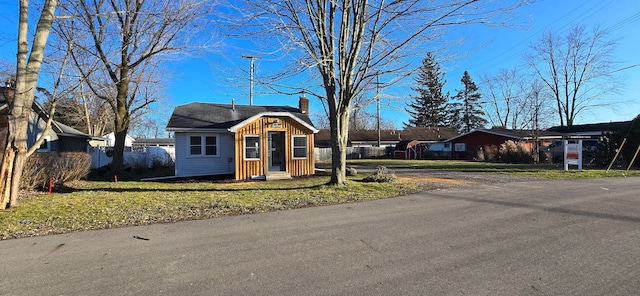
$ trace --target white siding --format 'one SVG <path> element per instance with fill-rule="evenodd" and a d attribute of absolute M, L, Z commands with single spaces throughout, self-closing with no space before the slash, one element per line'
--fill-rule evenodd
<path fill-rule="evenodd" d="M 234 140 L 233 134 L 229 133 L 181 133 L 175 132 L 175 175 L 178 177 L 199 176 L 225 174 L 233 174 L 235 169 Z M 202 157 L 188 156 L 189 149 L 188 140 L 188 135 L 210 135 L 219 137 L 218 156 L 213 157 L 209 156 Z"/>

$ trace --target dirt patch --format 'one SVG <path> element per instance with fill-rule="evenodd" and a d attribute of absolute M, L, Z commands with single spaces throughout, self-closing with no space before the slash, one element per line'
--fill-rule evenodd
<path fill-rule="evenodd" d="M 446 178 L 438 177 L 427 177 L 415 175 L 403 175 L 401 176 L 397 176 L 399 180 L 411 182 L 416 183 L 420 191 L 427 191 L 434 190 L 443 189 L 461 186 L 467 186 L 479 183 L 473 181 L 461 179 Z"/>

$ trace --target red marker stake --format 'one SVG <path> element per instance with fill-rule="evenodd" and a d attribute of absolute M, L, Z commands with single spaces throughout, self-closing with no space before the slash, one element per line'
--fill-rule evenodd
<path fill-rule="evenodd" d="M 50 196 L 52 192 L 53 182 L 53 178 L 50 178 L 49 188 L 48 195 Z"/>
<path fill-rule="evenodd" d="M 114 175 L 114 179 L 116 184 L 118 183 L 118 180 L 117 175 Z"/>

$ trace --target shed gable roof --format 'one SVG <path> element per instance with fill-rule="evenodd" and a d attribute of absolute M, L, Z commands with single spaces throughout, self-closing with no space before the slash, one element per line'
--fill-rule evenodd
<path fill-rule="evenodd" d="M 224 130 L 234 131 L 238 128 L 252 120 L 261 116 L 288 116 L 297 121 L 314 132 L 318 132 L 307 114 L 303 113 L 297 108 L 286 106 L 256 106 L 203 103 L 192 103 L 176 107 L 167 125 L 166 129 L 171 131 L 199 129 Z"/>

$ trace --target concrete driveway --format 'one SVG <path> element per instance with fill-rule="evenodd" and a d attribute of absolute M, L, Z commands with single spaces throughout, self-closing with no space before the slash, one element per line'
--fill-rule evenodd
<path fill-rule="evenodd" d="M 540 180 L 484 184 L 451 188 L 385 200 L 180 223 L 84 232 L 53 236 L 0 241 L 0 250 L 4 255 L 1 263 L 0 294 L 7 295 L 448 295 L 640 295 L 640 178 L 610 178 L 606 179 L 567 181 Z"/>

